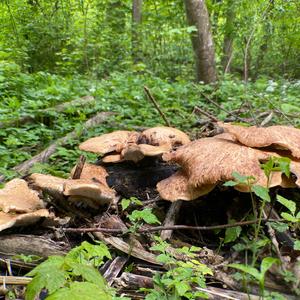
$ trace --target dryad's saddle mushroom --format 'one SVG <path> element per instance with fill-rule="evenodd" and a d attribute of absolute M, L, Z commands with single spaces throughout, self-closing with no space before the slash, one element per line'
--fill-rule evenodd
<path fill-rule="evenodd" d="M 146 130 L 141 133 L 128 131 L 117 131 L 92 138 L 82 143 L 79 147 L 81 150 L 88 151 L 100 154 L 105 156 L 101 159 L 105 163 L 113 163 L 125 161 L 130 161 L 137 162 L 141 160 L 146 156 L 159 156 L 179 146 L 186 144 L 191 141 L 185 133 L 175 128 L 167 127 L 155 127 Z"/>

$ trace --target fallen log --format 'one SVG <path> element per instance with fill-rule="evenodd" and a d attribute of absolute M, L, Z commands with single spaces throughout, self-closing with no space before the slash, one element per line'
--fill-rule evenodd
<path fill-rule="evenodd" d="M 58 139 L 48 147 L 38 154 L 34 156 L 30 159 L 24 162 L 13 168 L 13 170 L 17 172 L 22 175 L 25 175 L 28 170 L 36 163 L 40 162 L 41 163 L 47 162 L 50 156 L 55 153 L 56 149 L 60 146 L 64 145 L 71 139 L 77 137 L 77 128 L 63 137 Z M 82 127 L 84 131 L 103 123 L 107 118 L 115 113 L 110 112 L 101 112 L 96 115 L 85 122 Z M 0 178 L 0 182 L 5 181 L 5 176 L 1 175 Z"/>
<path fill-rule="evenodd" d="M 0 128 L 14 127 L 17 126 L 23 125 L 29 122 L 31 122 L 44 115 L 47 114 L 52 113 L 50 112 L 60 113 L 68 109 L 76 106 L 80 106 L 94 103 L 96 99 L 92 96 L 85 96 L 80 98 L 70 101 L 59 104 L 53 107 L 47 108 L 45 109 L 35 110 L 34 114 L 27 114 L 20 117 L 21 118 L 6 121 L 0 122 Z"/>

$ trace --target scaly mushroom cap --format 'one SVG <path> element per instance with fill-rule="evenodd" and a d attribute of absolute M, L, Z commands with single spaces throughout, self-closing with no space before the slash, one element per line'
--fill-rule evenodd
<path fill-rule="evenodd" d="M 116 163 L 123 162 L 124 160 L 121 155 L 122 154 L 113 154 L 105 156 L 102 158 L 102 162 L 105 163 Z"/>
<path fill-rule="evenodd" d="M 121 152 L 124 147 L 128 144 L 137 142 L 139 135 L 137 132 L 131 131 L 115 131 L 115 132 L 104 134 L 98 137 L 91 138 L 84 142 L 79 145 L 79 149 L 85 151 L 91 152 L 99 154 L 104 154 L 116 151 L 117 153 Z"/>
<path fill-rule="evenodd" d="M 265 161 L 272 155 L 265 152 L 234 143 L 234 142 L 218 138 L 203 138 L 192 142 L 179 148 L 175 151 L 163 155 L 163 160 L 175 162 L 182 166 L 188 177 L 190 185 L 200 187 L 203 185 L 216 184 L 220 181 L 224 182 L 233 179 L 232 173 L 237 172 L 242 175 L 249 176 L 254 176 L 256 179 L 256 183 L 261 185 L 266 186 L 266 177 L 260 166 L 260 161 Z"/>
<path fill-rule="evenodd" d="M 165 127 L 161 126 L 163 127 L 156 127 L 148 129 L 142 132 L 139 139 L 139 144 L 147 144 L 155 146 L 162 146 L 160 145 L 166 144 L 170 145 L 170 149 L 175 148 L 179 146 L 184 145 L 190 142 L 190 140 L 188 136 L 183 132 L 175 128 L 169 127 Z"/>
<path fill-rule="evenodd" d="M 64 195 L 69 196 L 79 196 L 84 197 L 81 199 L 87 198 L 93 200 L 96 204 L 100 205 L 109 203 L 115 200 L 116 196 L 115 191 L 111 189 L 106 185 L 99 183 L 94 182 L 90 180 L 84 179 L 76 179 L 72 180 L 66 180 L 64 187 Z"/>
<path fill-rule="evenodd" d="M 107 186 L 106 178 L 108 175 L 108 174 L 104 167 L 95 165 L 93 164 L 85 163 L 83 167 L 80 175 L 80 179 L 87 179 L 95 181 Z M 70 176 L 72 177 L 75 171 L 76 167 L 74 167 L 71 172 Z"/>
<path fill-rule="evenodd" d="M 260 127 L 261 128 L 255 127 L 257 126 L 246 127 L 224 123 L 218 124 L 227 132 L 233 135 L 240 143 L 249 147 L 256 147 L 256 148 L 272 146 L 275 149 L 283 149 L 291 151 L 292 155 L 297 158 L 300 158 L 300 130 L 292 127 L 284 126 L 272 126 L 264 128 Z"/>
<path fill-rule="evenodd" d="M 64 187 L 64 186 L 66 179 L 57 177 L 55 176 L 37 173 L 32 173 L 28 178 L 29 183 L 33 186 L 33 187 L 53 195 L 57 194 L 58 195 L 63 193 Z"/>
<path fill-rule="evenodd" d="M 215 188 L 215 184 L 203 185 L 199 187 L 194 187 L 189 184 L 188 178 L 181 169 L 171 176 L 157 183 L 157 189 L 162 199 L 170 201 L 185 200 L 187 201 L 196 199 L 199 197 L 207 194 Z"/>
<path fill-rule="evenodd" d="M 11 212 L 31 212 L 37 209 L 43 208 L 44 206 L 42 200 L 38 196 L 38 192 L 34 191 L 29 188 L 26 181 L 21 179 L 13 179 L 7 183 L 3 189 L 0 189 L 0 208 L 4 213 Z"/>
<path fill-rule="evenodd" d="M 45 217 L 49 217 L 49 213 L 47 209 L 41 209 L 36 211 L 27 213 L 19 214 L 0 212 L 0 231 L 1 231 L 8 228 L 16 226 L 24 226 L 29 225 L 35 223 L 41 219 L 39 218 Z"/>

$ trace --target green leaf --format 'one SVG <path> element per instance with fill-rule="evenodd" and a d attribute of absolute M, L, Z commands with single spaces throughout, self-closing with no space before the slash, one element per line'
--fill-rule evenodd
<path fill-rule="evenodd" d="M 121 202 L 121 206 L 123 211 L 124 211 L 128 208 L 130 204 L 130 200 L 128 199 L 122 199 Z"/>
<path fill-rule="evenodd" d="M 276 258 L 270 257 L 266 257 L 262 260 L 260 268 L 261 272 L 261 277 L 264 278 L 265 274 L 267 271 L 267 270 L 271 268 L 271 267 L 274 263 L 278 263 L 280 261 Z"/>
<path fill-rule="evenodd" d="M 282 218 L 283 218 L 288 221 L 291 222 L 295 223 L 298 222 L 298 219 L 292 215 L 288 213 L 282 212 L 284 213 L 281 213 Z"/>
<path fill-rule="evenodd" d="M 269 222 L 266 224 L 268 224 L 274 229 L 278 232 L 284 232 L 288 230 L 289 228 L 288 224 L 280 222 Z"/>
<path fill-rule="evenodd" d="M 246 176 L 242 175 L 237 172 L 233 172 L 232 175 L 237 182 L 240 183 L 247 184 L 248 176 Z"/>
<path fill-rule="evenodd" d="M 268 202 L 272 201 L 271 200 L 269 193 L 269 190 L 266 188 L 262 186 L 256 185 L 255 185 L 251 188 L 252 190 L 255 194 L 257 196 L 263 200 Z"/>
<path fill-rule="evenodd" d="M 292 214 L 293 215 L 295 214 L 296 210 L 296 203 L 293 201 L 287 199 L 279 195 L 276 196 L 277 201 L 286 207 Z"/>
<path fill-rule="evenodd" d="M 296 240 L 294 243 L 294 250 L 300 251 L 300 240 Z"/>
<path fill-rule="evenodd" d="M 243 229 L 239 226 L 237 226 L 235 227 L 227 228 L 225 232 L 224 244 L 225 243 L 229 243 L 235 241 L 239 236 L 242 230 Z M 229 224 L 232 224 L 236 222 L 234 219 L 229 221 Z"/>
<path fill-rule="evenodd" d="M 191 288 L 189 284 L 185 282 L 176 282 L 175 285 L 175 287 L 179 295 L 180 296 L 184 296 L 187 291 L 191 290 Z"/>
<path fill-rule="evenodd" d="M 57 291 L 53 294 L 47 297 L 46 300 L 64 300 L 68 299 L 77 300 L 93 300 L 97 299 L 106 300 L 112 300 L 112 299 L 111 295 L 97 285 L 92 283 L 86 282 L 72 282 L 69 287 L 63 288 Z"/>
<path fill-rule="evenodd" d="M 27 285 L 25 297 L 26 300 L 33 300 L 40 293 L 43 288 L 47 289 L 50 294 L 54 292 L 64 286 L 68 278 L 68 274 L 65 270 L 58 268 L 62 265 L 57 263 L 59 261 L 53 261 L 52 266 L 48 261 L 47 264 L 43 263 L 34 269 L 27 275 L 34 274 L 34 277 L 31 282 Z M 47 260 L 51 261 L 51 257 Z M 42 264 L 44 265 L 41 267 Z"/>
<path fill-rule="evenodd" d="M 156 224 L 154 223 L 160 224 L 160 222 L 157 218 L 152 212 L 152 209 L 148 208 L 147 208 L 143 210 L 135 210 L 128 216 L 130 220 L 131 221 L 133 222 L 142 220 L 148 224 Z"/>
<path fill-rule="evenodd" d="M 261 277 L 261 275 L 259 271 L 253 267 L 241 264 L 229 264 L 228 266 L 242 271 L 248 274 L 249 274 L 259 281 L 260 281 Z"/>

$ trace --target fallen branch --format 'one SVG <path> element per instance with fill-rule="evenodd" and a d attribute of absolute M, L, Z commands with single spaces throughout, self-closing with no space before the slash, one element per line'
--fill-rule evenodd
<path fill-rule="evenodd" d="M 24 162 L 13 168 L 13 170 L 17 172 L 22 175 L 25 175 L 26 173 L 35 163 L 40 162 L 42 163 L 47 162 L 50 156 L 55 153 L 56 149 L 60 146 L 65 145 L 71 138 L 76 138 L 78 134 L 78 130 L 76 129 L 63 137 L 58 139 L 48 147 L 40 153 L 34 156 L 30 159 Z M 102 123 L 106 120 L 114 113 L 110 112 L 101 112 L 96 115 L 85 122 L 82 127 L 84 131 L 96 126 Z M 5 180 L 5 176 L 1 175 L 0 178 L 0 182 Z"/>
<path fill-rule="evenodd" d="M 166 117 L 164 113 L 160 108 L 156 100 L 155 100 L 148 87 L 144 86 L 144 90 L 148 98 L 152 103 L 155 107 L 165 122 L 165 124 L 169 127 L 171 127 L 171 125 L 167 118 Z"/>
<path fill-rule="evenodd" d="M 199 113 L 204 115 L 210 119 L 211 119 L 211 121 L 215 122 L 219 122 L 219 120 L 211 114 L 209 113 L 197 106 L 195 106 L 193 112 L 193 113 L 198 114 L 199 114 Z"/>
<path fill-rule="evenodd" d="M 34 114 L 29 115 L 24 115 L 17 119 L 9 120 L 6 122 L 0 122 L 0 128 L 12 127 L 25 124 L 26 123 L 33 121 L 42 115 L 49 114 L 47 113 L 54 112 L 58 113 L 62 112 L 67 109 L 72 107 L 90 104 L 94 102 L 95 102 L 95 98 L 92 96 L 84 96 L 84 97 L 60 104 L 56 106 L 45 109 L 36 110 L 35 109 Z"/>
<path fill-rule="evenodd" d="M 137 233 L 143 233 L 160 231 L 167 230 L 193 230 L 206 231 L 222 229 L 230 228 L 239 226 L 243 226 L 250 225 L 258 223 L 258 220 L 251 221 L 246 221 L 238 222 L 231 224 L 226 224 L 210 226 L 194 226 L 182 225 L 164 226 L 160 226 L 145 228 L 141 228 L 137 230 Z M 92 227 L 90 228 L 54 228 L 58 230 L 62 230 L 65 232 L 73 232 L 82 233 L 95 232 L 110 233 L 123 234 L 127 232 L 120 229 L 96 227 Z M 266 218 L 261 220 L 261 222 L 268 222 L 277 221 L 284 222 L 284 220 L 270 219 Z"/>

